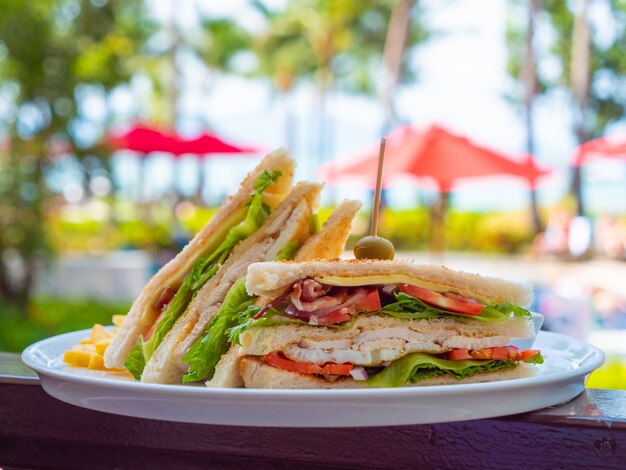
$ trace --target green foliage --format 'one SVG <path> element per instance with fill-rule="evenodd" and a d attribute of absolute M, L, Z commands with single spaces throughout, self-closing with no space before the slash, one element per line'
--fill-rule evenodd
<path fill-rule="evenodd" d="M 266 19 L 268 27 L 253 39 L 253 47 L 258 59 L 257 74 L 272 78 L 277 89 L 282 92 L 290 91 L 298 79 L 312 79 L 324 90 L 333 83 L 348 91 L 373 95 L 376 90 L 376 78 L 381 66 L 381 61 L 389 20 L 394 2 L 387 0 L 379 0 L 372 2 L 361 2 L 357 0 L 330 2 L 319 0 L 308 0 L 304 1 L 290 0 L 281 10 L 272 10 L 260 1 L 253 2 Z M 404 55 L 410 54 L 413 47 L 429 38 L 423 22 L 419 6 L 412 9 L 410 28 Z M 415 76 L 411 68 L 403 67 L 400 82 L 412 82 Z"/>
<path fill-rule="evenodd" d="M 609 123 L 621 119 L 626 111 L 626 98 L 622 91 L 622 77 L 626 71 L 626 58 L 623 53 L 626 42 L 626 4 L 622 2 L 606 2 L 613 25 L 602 25 L 602 28 L 609 28 L 616 33 L 613 39 L 608 45 L 592 30 L 590 68 L 591 85 L 586 103 L 585 127 L 589 135 L 601 134 Z M 575 8 L 583 2 L 570 2 L 563 0 L 542 0 L 540 13 L 536 16 L 537 25 L 535 29 L 549 29 L 555 35 L 554 40 L 545 41 L 546 33 L 541 35 L 542 42 L 535 40 L 535 52 L 537 63 L 549 61 L 558 66 L 559 72 L 555 74 L 552 66 L 549 75 L 542 66 L 537 67 L 538 94 L 548 93 L 554 90 L 564 88 L 569 89 L 571 81 L 572 46 L 575 18 Z M 524 59 L 524 47 L 529 1 L 509 0 L 510 10 L 507 22 L 508 72 L 512 78 L 521 82 L 522 63 Z M 515 93 L 514 100 L 520 103 L 523 99 L 521 93 Z"/>
<path fill-rule="evenodd" d="M 214 213 L 216 209 L 194 208 L 183 221 L 172 219 L 153 221 L 149 228 L 136 216 L 111 224 L 106 221 L 81 218 L 66 220 L 59 214 L 51 214 L 49 220 L 50 236 L 54 249 L 63 252 L 124 249 L 130 247 L 148 249 L 173 247 L 174 228 L 177 224 L 190 237 L 202 228 Z M 533 238 L 532 231 L 526 215 L 521 212 L 494 213 L 475 213 L 450 210 L 446 222 L 446 248 L 452 251 L 468 251 L 502 253 L 520 253 L 528 248 Z M 380 235 L 391 240 L 398 250 L 429 250 L 430 219 L 428 209 L 417 208 L 409 210 L 385 210 L 381 218 Z M 356 221 L 354 234 L 348 244 L 348 250 L 367 230 L 367 214 L 362 214 Z M 319 210 L 320 221 L 325 221 L 332 211 L 331 207 Z"/>
<path fill-rule="evenodd" d="M 15 0 L 0 0 L 0 93 L 7 98 L 9 110 L 0 117 L 0 128 L 11 144 L 0 153 L 0 254 L 10 253 L 26 267 L 26 275 L 18 282 L 10 282 L 5 257 L 0 255 L 0 292 L 6 301 L 25 306 L 34 274 L 35 260 L 51 248 L 46 233 L 45 214 L 51 210 L 45 176 L 52 162 L 52 149 L 60 140 L 79 159 L 88 155 L 105 156 L 104 148 L 92 140 L 81 139 L 77 129 L 85 125 L 102 128 L 106 123 L 90 122 L 78 100 L 88 88 L 104 94 L 130 78 L 136 69 L 136 59 L 151 28 L 150 23 L 141 19 L 144 5 L 141 0 L 109 0 L 103 3 L 86 0 L 45 0 L 30 2 Z"/>
<path fill-rule="evenodd" d="M 123 302 L 109 303 L 91 299 L 62 299 L 51 297 L 39 297 L 32 300 L 24 312 L 3 302 L 0 306 L 0 351 L 12 351 L 19 352 L 29 344 L 49 336 L 92 327 L 96 323 L 107 325 L 111 324 L 111 317 L 116 314 L 126 314 L 130 307 L 130 302 Z"/>
<path fill-rule="evenodd" d="M 626 390 L 626 363 L 623 358 L 615 356 L 612 357 L 608 357 L 606 363 L 591 374 L 587 380 L 586 387 L 591 388 L 596 388 L 622 390 Z"/>
<path fill-rule="evenodd" d="M 471 251 L 517 253 L 523 251 L 530 243 L 533 237 L 531 227 L 527 221 L 528 217 L 516 212 L 500 213 L 478 213 L 450 210 L 447 215 L 445 225 L 446 238 L 445 243 L 446 249 L 453 251 Z M 379 232 L 380 236 L 392 240 L 397 250 L 427 250 L 429 245 L 431 226 L 429 209 L 421 207 L 409 210 L 385 210 L 382 216 Z M 351 239 L 351 244 L 363 234 L 359 233 Z"/>
<path fill-rule="evenodd" d="M 234 65 L 234 58 L 240 53 L 246 52 L 250 49 L 252 39 L 250 33 L 234 22 L 228 19 L 218 18 L 204 18 L 202 24 L 205 35 L 204 41 L 194 46 L 195 53 L 210 67 L 225 72 L 231 72 L 236 71 Z"/>

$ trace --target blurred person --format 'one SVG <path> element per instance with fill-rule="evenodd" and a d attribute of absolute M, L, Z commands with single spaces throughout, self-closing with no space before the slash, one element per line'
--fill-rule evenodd
<path fill-rule="evenodd" d="M 532 308 L 544 314 L 545 320 L 542 329 L 564 334 L 581 339 L 585 339 L 593 327 L 594 318 L 589 287 L 573 277 L 564 277 L 545 285 L 535 286 L 535 301 Z"/>
<path fill-rule="evenodd" d="M 557 209 L 550 216 L 545 231 L 538 234 L 533 241 L 532 248 L 533 255 L 569 255 L 569 247 L 570 225 L 574 217 L 569 210 Z"/>
<path fill-rule="evenodd" d="M 626 232 L 615 216 L 609 215 L 602 215 L 597 218 L 595 233 L 595 246 L 596 252 L 613 259 L 622 259 L 626 258 Z"/>
<path fill-rule="evenodd" d="M 598 288 L 593 291 L 592 298 L 592 303 L 594 308 L 598 315 L 599 325 L 601 329 L 626 329 L 626 299 L 618 294 L 605 289 Z"/>

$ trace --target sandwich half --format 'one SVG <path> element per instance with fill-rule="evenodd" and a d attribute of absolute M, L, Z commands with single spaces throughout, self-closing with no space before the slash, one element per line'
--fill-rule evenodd
<path fill-rule="evenodd" d="M 535 334 L 530 314 L 524 307 L 532 300 L 532 292 L 528 286 L 488 277 L 454 271 L 440 266 L 417 265 L 407 261 L 328 261 L 255 263 L 249 267 L 245 285 L 249 294 L 266 298 L 265 305 L 249 307 L 239 325 L 231 330 L 231 337 L 241 345 L 238 355 L 240 374 L 247 388 L 353 388 L 481 382 L 521 377 L 533 372 L 528 363 L 542 363 L 540 352 L 535 350 L 522 351 L 508 344 L 512 338 L 533 338 Z"/>
<path fill-rule="evenodd" d="M 149 281 L 133 304 L 122 325 L 117 331 L 104 355 L 104 361 L 107 368 L 121 368 L 125 366 L 138 378 L 144 366 L 177 319 L 181 316 L 205 284 L 217 274 L 220 268 L 233 254 L 238 244 L 255 233 L 289 192 L 291 188 L 295 163 L 284 150 L 278 150 L 265 157 L 254 170 L 247 175 L 237 192 L 222 205 L 211 219 L 177 256 L 168 263 Z M 133 353 L 129 360 L 131 349 Z"/>
<path fill-rule="evenodd" d="M 186 368 L 181 361 L 187 350 L 205 330 L 208 324 L 226 299 L 227 294 L 237 279 L 245 276 L 248 267 L 251 263 L 267 260 L 291 259 L 296 250 L 310 237 L 316 226 L 314 220 L 322 185 L 300 181 L 287 196 L 255 232 L 237 245 L 230 256 L 219 268 L 215 275 L 198 291 L 185 311 L 166 334 L 158 347 L 147 362 L 141 376 L 142 382 L 171 384 L 180 383 Z"/>
<path fill-rule="evenodd" d="M 257 300 L 256 296 L 247 294 L 245 287 L 245 276 L 241 276 L 233 285 L 226 295 L 225 300 L 208 324 L 204 323 L 205 329 L 201 336 L 194 334 L 195 342 L 189 347 L 189 340 L 184 343 L 187 348 L 181 362 L 186 366 L 183 382 L 208 381 L 207 385 L 213 387 L 238 387 L 242 384 L 238 368 L 238 346 L 230 344 L 229 331 L 238 325 L 241 317 L 240 313 Z M 314 234 L 294 252 L 293 259 L 297 261 L 312 259 L 337 259 L 342 253 L 351 229 L 353 219 L 361 205 L 358 201 L 344 201 L 336 207 L 320 231 Z M 268 257 L 273 258 L 271 252 Z"/>

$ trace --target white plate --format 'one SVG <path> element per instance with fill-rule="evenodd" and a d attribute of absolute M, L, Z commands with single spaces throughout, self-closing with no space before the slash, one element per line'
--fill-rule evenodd
<path fill-rule="evenodd" d="M 23 361 L 38 373 L 44 390 L 54 397 L 72 404 L 95 410 L 124 415 L 181 422 L 255 426 L 298 427 L 337 427 L 421 424 L 487 418 L 530 411 L 562 403 L 575 397 L 583 391 L 586 376 L 604 362 L 604 355 L 600 350 L 584 342 L 554 333 L 540 332 L 534 347 L 542 350 L 545 360 L 533 377 L 497 382 L 438 386 L 408 387 L 393 389 L 319 390 L 210 389 L 203 386 L 146 384 L 133 381 L 121 375 L 104 372 L 94 374 L 84 369 L 66 367 L 62 361 L 63 352 L 89 333 L 89 329 L 53 337 L 31 345 L 22 354 Z"/>

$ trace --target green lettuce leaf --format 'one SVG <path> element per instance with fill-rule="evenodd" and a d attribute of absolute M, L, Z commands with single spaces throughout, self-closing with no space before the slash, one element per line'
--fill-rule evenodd
<path fill-rule="evenodd" d="M 297 242 L 289 242 L 284 248 L 279 251 L 276 257 L 275 261 L 288 260 L 292 260 L 300 248 L 301 244 Z"/>
<path fill-rule="evenodd" d="M 315 234 L 321 231 L 321 226 L 322 228 L 321 222 L 319 216 L 319 214 L 315 213 L 310 216 L 309 222 L 310 230 L 312 234 Z"/>
<path fill-rule="evenodd" d="M 249 296 L 245 288 L 245 276 L 234 283 L 227 293 L 223 302 L 217 313 L 210 323 L 205 333 L 189 350 L 183 358 L 182 362 L 189 364 L 189 370 L 183 377 L 183 383 L 199 381 L 212 378 L 217 364 L 222 355 L 226 353 L 230 345 L 229 340 L 229 329 L 236 325 L 238 318 L 238 313 L 251 305 L 255 297 Z"/>
<path fill-rule="evenodd" d="M 255 191 L 252 197 L 244 220 L 232 228 L 218 248 L 209 255 L 199 259 L 181 285 L 159 321 L 152 336 L 145 342 L 140 338 L 132 349 L 136 352 L 133 357 L 125 361 L 125 368 L 132 367 L 134 371 L 133 375 L 137 378 L 137 374 L 140 376 L 146 363 L 175 323 L 185 311 L 189 304 L 208 280 L 213 277 L 220 267 L 227 259 L 236 245 L 241 241 L 251 235 L 261 227 L 269 215 L 269 208 L 263 204 L 262 193 L 276 181 L 282 172 L 274 170 L 265 170 L 259 177 L 255 183 Z M 138 347 L 143 353 L 143 367 L 138 358 Z"/>
<path fill-rule="evenodd" d="M 127 357 L 124 364 L 126 368 L 133 376 L 137 380 L 141 379 L 141 375 L 145 367 L 145 360 L 143 350 L 143 338 L 144 337 L 140 336 Z"/>
<path fill-rule="evenodd" d="M 407 294 L 400 292 L 395 293 L 396 302 L 384 306 L 380 313 L 397 318 L 404 319 L 430 319 L 442 316 L 452 317 L 463 322 L 471 321 L 496 322 L 502 321 L 512 317 L 524 317 L 531 318 L 531 314 L 525 309 L 516 305 L 509 303 L 488 304 L 478 315 L 473 316 L 451 312 L 425 303 L 421 300 Z"/>
<path fill-rule="evenodd" d="M 401 387 L 408 381 L 415 383 L 430 377 L 447 374 L 457 379 L 462 380 L 473 375 L 484 372 L 493 372 L 517 367 L 518 362 L 510 360 L 463 360 L 455 361 L 444 359 L 424 353 L 414 353 L 392 362 L 379 373 L 362 382 L 373 387 Z M 542 355 L 538 354 L 523 362 L 535 364 L 543 363 Z"/>

